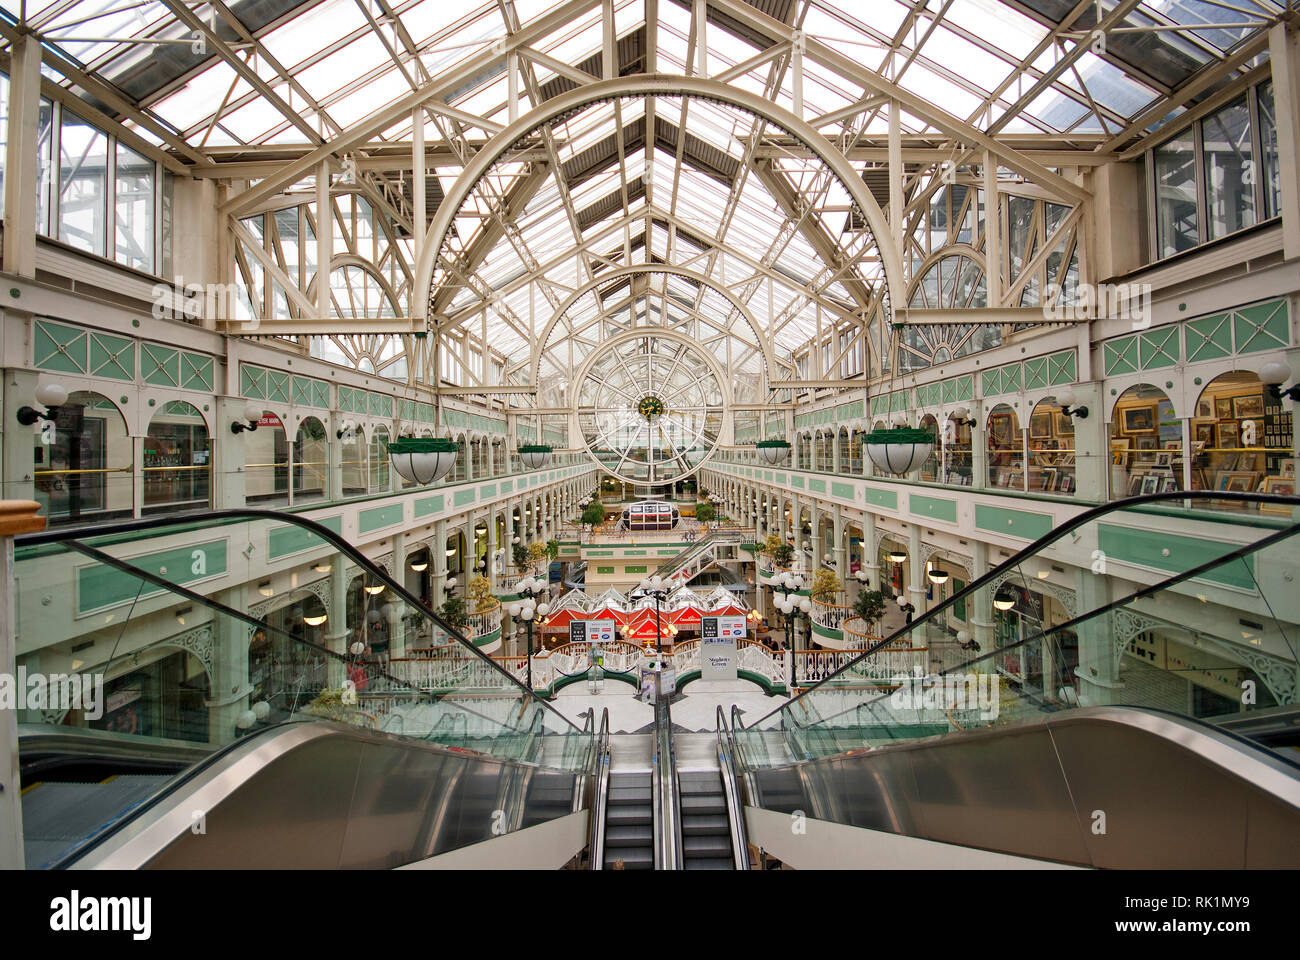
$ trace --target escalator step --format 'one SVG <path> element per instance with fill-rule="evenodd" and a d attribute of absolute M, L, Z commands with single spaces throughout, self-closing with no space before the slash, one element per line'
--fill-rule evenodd
<path fill-rule="evenodd" d="M 686 859 L 683 865 L 684 870 L 735 870 L 733 859 L 729 857 L 690 858 Z"/>
<path fill-rule="evenodd" d="M 683 815 L 682 822 L 682 832 L 684 836 L 693 835 L 711 835 L 720 834 L 729 836 L 729 823 L 726 815 Z"/>
<path fill-rule="evenodd" d="M 171 778 L 166 775 L 121 775 L 101 783 L 44 782 L 21 794 L 26 862 L 29 867 L 39 867 L 97 834 L 135 808 Z"/>
<path fill-rule="evenodd" d="M 616 807 L 610 807 L 606 813 L 606 827 L 619 826 L 628 826 L 653 823 L 653 812 L 650 806 L 623 805 Z"/>
<path fill-rule="evenodd" d="M 629 846 L 641 846 L 653 843 L 653 827 L 650 825 L 606 826 L 605 843 L 606 848 Z"/>
<path fill-rule="evenodd" d="M 623 860 L 623 869 L 632 870 L 654 870 L 654 857 L 653 850 L 648 847 L 628 847 L 610 851 L 607 847 L 604 858 L 604 869 L 614 869 L 615 861 Z"/>
<path fill-rule="evenodd" d="M 608 801 L 611 805 L 634 804 L 649 804 L 651 800 L 651 792 L 649 786 L 643 787 L 610 787 Z"/>
<path fill-rule="evenodd" d="M 690 795 L 683 794 L 680 799 L 681 812 L 683 816 L 692 815 L 715 815 L 719 813 L 725 814 L 726 810 L 725 798 L 720 795 L 706 795 L 702 794 Z"/>
<path fill-rule="evenodd" d="M 728 834 L 718 835 L 714 834 L 706 836 L 683 836 L 683 855 L 688 860 L 694 858 L 731 857 L 731 842 Z"/>

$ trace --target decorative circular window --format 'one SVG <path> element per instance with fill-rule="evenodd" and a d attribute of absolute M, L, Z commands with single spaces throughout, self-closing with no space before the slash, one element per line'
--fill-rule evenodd
<path fill-rule="evenodd" d="M 623 481 L 638 484 L 669 483 L 694 473 L 715 448 L 722 428 L 725 403 L 722 385 L 699 346 L 681 339 L 649 335 L 622 338 L 605 345 L 586 367 L 576 391 L 579 424 L 587 450 L 602 467 Z"/>

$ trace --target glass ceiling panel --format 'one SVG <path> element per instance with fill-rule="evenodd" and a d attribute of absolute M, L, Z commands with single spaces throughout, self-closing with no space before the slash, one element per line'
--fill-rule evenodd
<path fill-rule="evenodd" d="M 541 329 L 559 301 L 608 264 L 667 258 L 726 280 L 788 355 L 818 332 L 816 298 L 821 298 L 823 331 L 878 286 L 881 268 L 867 231 L 847 231 L 849 194 L 815 162 L 792 157 L 747 167 L 746 149 L 757 124 L 750 115 L 714 102 L 662 98 L 655 107 L 657 126 L 647 138 L 645 101 L 593 104 L 552 127 L 562 179 L 545 152 L 541 164 L 499 163 L 458 212 L 444 253 L 458 259 L 463 276 L 444 276 L 443 312 L 481 311 L 481 296 L 495 295 L 487 314 L 491 345 L 514 362 L 528 354 L 528 339 L 510 324 Z M 126 38 L 185 39 L 189 30 L 158 0 L 0 0 L 0 15 L 15 23 L 22 16 L 65 54 L 103 75 L 194 146 L 226 157 L 232 144 L 304 144 L 309 138 L 294 119 L 322 128 L 308 97 L 342 130 L 354 128 L 424 81 L 460 64 L 507 37 L 505 10 L 527 28 L 559 5 L 558 0 L 321 0 L 228 0 L 226 8 L 257 40 L 250 45 L 219 14 L 217 31 L 293 112 L 289 117 L 210 48 L 200 56 L 186 44 L 132 45 Z M 1015 117 L 1004 116 L 1077 41 L 1077 34 L 1043 43 L 1077 0 L 933 0 L 920 4 L 890 0 L 794 0 L 787 22 L 866 68 L 876 70 L 961 123 L 1004 122 L 1003 133 L 1115 133 L 1152 106 L 1162 94 L 1265 28 L 1285 7 L 1277 0 L 1145 0 L 1124 20 L 1124 28 L 1183 25 L 1190 29 L 1114 33 L 1103 56 L 1085 53 Z M 848 108 L 871 94 L 860 84 L 809 58 L 803 61 L 803 114 L 810 119 Z M 577 64 L 602 52 L 601 3 L 534 40 L 534 47 L 563 63 Z M 463 113 L 506 124 L 509 82 L 499 62 L 460 82 L 447 103 Z M 680 73 L 693 58 L 691 3 L 661 0 L 656 34 L 659 71 Z M 495 127 L 442 118 L 426 127 L 430 148 L 441 152 L 435 179 L 445 195 L 454 185 L 461 165 L 445 161 L 449 145 L 467 158 Z M 793 110 L 794 78 L 788 56 L 778 56 L 730 82 Z M 725 70 L 758 54 L 760 39 L 738 37 L 720 20 L 709 20 L 708 71 Z M 843 143 L 863 129 L 877 147 L 888 129 L 888 112 L 874 105 L 867 113 L 822 123 L 826 135 Z M 616 28 L 623 57 L 641 57 L 643 0 L 616 0 Z M 726 299 L 672 280 L 667 288 L 723 325 L 736 322 Z M 371 184 L 407 214 L 411 201 L 408 166 L 378 173 Z M 502 204 L 524 188 L 532 192 L 504 232 L 498 219 Z M 667 315 L 703 337 L 707 324 L 673 301 Z M 786 193 L 809 200 L 813 209 L 791 226 Z M 381 270 L 406 284 L 412 241 L 402 239 L 406 270 L 387 260 Z M 661 297 L 622 310 L 629 317 L 660 317 Z M 526 69 L 541 84 L 569 85 L 550 69 L 535 64 Z M 934 124 L 904 113 L 905 134 L 936 133 Z M 383 137 L 408 140 L 410 117 L 391 125 Z M 1096 6 L 1089 4 L 1073 25 L 1084 32 L 1097 20 Z M 534 84 L 522 82 L 520 110 L 532 109 Z M 205 22 L 213 12 L 205 3 L 188 3 Z M 541 282 L 525 273 L 534 262 L 546 267 Z M 646 142 L 657 134 L 673 143 L 655 142 L 651 169 Z M 118 117 L 154 141 L 159 138 L 128 117 Z M 830 260 L 855 264 L 847 273 L 827 265 Z M 1119 0 L 1101 0 L 1103 17 Z M 770 15 L 782 6 L 756 1 Z M 1152 128 L 1182 111 L 1172 107 Z"/>

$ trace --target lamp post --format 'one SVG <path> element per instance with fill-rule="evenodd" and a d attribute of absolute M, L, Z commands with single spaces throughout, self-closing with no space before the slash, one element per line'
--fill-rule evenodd
<path fill-rule="evenodd" d="M 787 617 L 787 640 L 791 655 L 791 688 L 797 683 L 797 670 L 795 621 L 798 616 L 808 616 L 811 609 L 811 599 L 807 597 L 799 598 L 796 593 L 804 587 L 805 581 L 801 574 L 791 570 L 786 570 L 779 574 L 772 584 L 774 595 L 774 604 L 779 612 Z M 811 637 L 811 623 L 809 617 L 809 641 Z M 780 591 L 780 597 L 775 597 L 776 591 Z"/>
<path fill-rule="evenodd" d="M 662 600 L 666 599 L 671 591 L 671 585 L 656 574 L 642 580 L 638 586 L 637 591 L 647 596 L 652 596 L 655 602 L 656 639 L 661 660 L 663 656 L 662 642 L 663 632 L 660 621 L 660 605 Z"/>
<path fill-rule="evenodd" d="M 531 663 L 533 652 L 533 622 L 536 617 L 546 615 L 549 611 L 549 604 L 545 602 L 537 602 L 536 597 L 545 593 L 548 584 L 540 578 L 526 577 L 515 584 L 514 591 L 522 599 L 510 603 L 506 608 L 506 612 L 513 619 L 517 617 L 523 619 L 526 627 L 527 641 L 526 675 L 529 691 L 533 690 L 531 670 Z"/>

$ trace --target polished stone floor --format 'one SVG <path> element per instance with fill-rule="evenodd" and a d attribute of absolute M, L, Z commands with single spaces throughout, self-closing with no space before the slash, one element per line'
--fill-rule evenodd
<path fill-rule="evenodd" d="M 696 680 L 685 685 L 682 698 L 673 703 L 671 713 L 674 724 L 689 730 L 716 730 L 716 708 L 721 705 L 729 718 L 732 704 L 739 706 L 746 724 L 779 707 L 786 698 L 766 696 L 758 685 L 745 680 L 727 681 Z M 635 699 L 635 690 L 630 684 L 605 680 L 599 694 L 591 694 L 586 683 L 573 684 L 561 690 L 553 704 L 555 708 L 578 724 L 583 722 L 578 716 L 594 706 L 598 716 L 602 709 L 609 708 L 611 732 L 630 732 L 640 729 L 653 722 L 653 708 Z"/>

